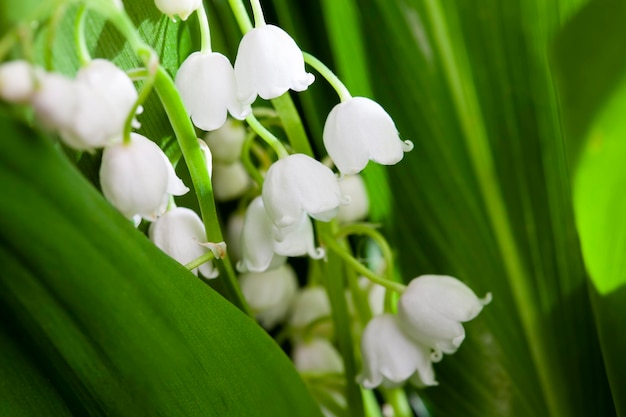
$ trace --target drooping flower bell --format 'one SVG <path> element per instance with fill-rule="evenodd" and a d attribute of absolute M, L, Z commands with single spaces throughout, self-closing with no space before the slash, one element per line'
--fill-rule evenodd
<path fill-rule="evenodd" d="M 266 100 L 277 98 L 290 89 L 296 91 L 305 91 L 314 80 L 314 76 L 305 71 L 303 54 L 292 37 L 279 27 L 272 25 L 262 25 L 251 30 L 245 34 L 239 46 L 234 66 L 235 75 L 238 87 L 238 98 L 245 104 L 252 104 L 255 100 L 257 95 Z"/>
<path fill-rule="evenodd" d="M 340 374 L 344 372 L 344 366 L 342 358 L 336 348 L 325 338 L 314 337 L 307 340 L 298 341 L 294 347 L 291 355 L 295 366 L 299 372 L 332 373 Z"/>
<path fill-rule="evenodd" d="M 326 290 L 322 287 L 316 285 L 311 287 L 307 287 L 298 292 L 294 300 L 289 323 L 292 328 L 301 330 L 307 328 L 312 335 L 323 337 L 329 337 L 332 333 L 333 326 L 330 321 L 331 309 L 330 302 Z M 316 322 L 316 326 L 311 326 Z"/>
<path fill-rule="evenodd" d="M 408 152 L 414 147 L 410 141 L 403 142 L 400 138 L 394 122 L 385 110 L 377 103 L 371 99 L 360 97 L 354 97 L 336 105 L 328 115 L 323 132 L 323 141 L 328 154 L 342 174 L 349 175 L 356 174 L 362 171 L 370 160 L 385 165 L 392 165 L 398 163 L 403 157 L 404 152 Z"/>
<path fill-rule="evenodd" d="M 242 122 L 231 119 L 227 119 L 225 123 L 221 127 L 216 130 L 209 132 L 205 135 L 204 140 L 210 148 L 215 160 L 224 163 L 232 163 L 240 160 L 242 148 L 246 137 L 246 129 Z"/>
<path fill-rule="evenodd" d="M 189 190 L 176 175 L 172 166 L 163 152 L 156 144 L 145 137 L 135 133 L 131 133 L 131 143 L 120 143 L 107 147 L 103 152 L 100 170 L 100 181 L 104 196 L 125 216 L 137 220 L 137 216 L 153 221 L 165 212 L 170 195 L 183 195 Z"/>
<path fill-rule="evenodd" d="M 314 232 L 312 222 L 308 215 L 303 213 L 301 220 L 293 225 L 282 228 L 278 228 L 274 227 L 274 250 L 277 254 L 285 256 L 292 257 L 307 255 L 314 259 L 322 259 L 325 255 L 324 249 L 315 246 Z"/>
<path fill-rule="evenodd" d="M 265 209 L 262 198 L 258 196 L 248 206 L 244 219 L 244 223 L 241 235 L 242 259 L 236 267 L 242 272 L 252 271 L 253 272 L 261 272 L 278 267 L 286 261 L 286 257 L 277 254 L 274 250 L 274 226 Z"/>
<path fill-rule="evenodd" d="M 313 218 L 322 221 L 329 221 L 336 216 L 340 204 L 348 202 L 342 196 L 336 177 L 330 169 L 311 157 L 301 154 L 293 154 L 272 164 L 267 172 L 262 192 L 263 201 L 266 209 L 271 219 L 278 228 L 282 228 L 292 226 L 301 221 L 302 215 L 306 213 Z"/>
<path fill-rule="evenodd" d="M 38 89 L 33 97 L 33 105 L 38 118 L 47 127 L 57 130 L 65 143 L 73 148 L 80 150 L 90 150 L 121 142 L 126 121 L 137 99 L 138 95 L 133 83 L 126 73 L 107 60 L 95 59 L 79 70 L 76 79 L 72 80 L 58 74 L 51 73 L 40 75 Z"/>
<path fill-rule="evenodd" d="M 181 65 L 176 75 L 175 84 L 180 93 L 183 103 L 193 122 L 198 128 L 208 131 L 215 130 L 223 126 L 227 119 L 228 112 L 235 118 L 242 120 L 251 112 L 250 106 L 242 104 L 236 97 L 236 83 L 233 68 L 229 61 L 224 55 L 214 52 L 193 52 Z"/>
<path fill-rule="evenodd" d="M 168 211 L 151 224 L 149 231 L 150 240 L 164 252 L 177 261 L 184 265 L 205 254 L 210 250 L 205 246 L 200 245 L 201 242 L 206 242 L 206 235 L 204 226 L 199 216 L 192 210 L 182 207 L 177 207 Z M 201 274 L 207 278 L 215 278 L 218 274 L 218 270 L 214 266 L 212 261 L 209 261 L 190 271 L 197 275 L 199 270 Z"/>
<path fill-rule="evenodd" d="M 242 292 L 256 318 L 263 327 L 269 330 L 273 328 L 285 319 L 289 311 L 298 287 L 296 274 L 292 267 L 288 264 L 284 264 L 278 268 L 263 272 L 250 272 L 242 274 L 239 279 Z"/>
<path fill-rule="evenodd" d="M 173 19 L 178 15 L 184 22 L 189 16 L 189 15 L 202 6 L 202 0 L 155 0 L 155 4 L 160 11 L 164 14 L 168 16 Z"/>
<path fill-rule="evenodd" d="M 249 190 L 252 185 L 252 181 L 242 162 L 224 163 L 215 160 L 213 167 L 213 173 L 212 181 L 214 196 L 217 202 L 232 201 L 244 195 Z"/>
<path fill-rule="evenodd" d="M 400 297 L 398 304 L 398 315 L 403 329 L 414 339 L 433 349 L 449 354 L 455 353 L 465 338 L 465 331 L 461 323 L 474 319 L 481 311 L 483 307 L 491 301 L 491 293 L 487 294 L 483 299 L 479 299 L 469 287 L 454 277 L 438 275 L 423 275 L 412 280 Z"/>
<path fill-rule="evenodd" d="M 437 385 L 432 365 L 433 359 L 430 348 L 411 339 L 406 336 L 399 325 L 397 316 L 389 314 L 384 314 L 371 319 L 364 329 L 361 340 L 361 351 L 363 358 L 363 369 L 357 379 L 365 388 L 372 389 L 382 385 L 389 388 L 398 386 L 411 379 L 417 386 L 428 386 Z"/>

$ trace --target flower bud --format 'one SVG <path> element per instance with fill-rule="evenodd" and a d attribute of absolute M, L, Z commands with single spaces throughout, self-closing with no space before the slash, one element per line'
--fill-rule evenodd
<path fill-rule="evenodd" d="M 398 315 L 404 330 L 414 339 L 436 350 L 449 354 L 454 353 L 461 344 L 465 337 L 465 331 L 461 323 L 471 320 L 477 316 L 485 305 L 492 301 L 490 292 L 483 299 L 479 299 L 470 288 L 456 278 L 450 276 L 430 275 L 423 275 L 412 280 L 401 296 L 398 303 Z"/>
<path fill-rule="evenodd" d="M 104 196 L 127 218 L 132 218 L 137 215 L 152 221 L 165 212 L 170 195 L 183 195 L 189 190 L 176 175 L 173 168 L 160 148 L 153 142 L 141 135 L 131 132 L 131 143 L 120 143 L 104 148 L 100 170 L 100 181 Z"/>
<path fill-rule="evenodd" d="M 242 123 L 232 119 L 227 119 L 225 124 L 216 130 L 209 132 L 205 135 L 204 140 L 208 145 L 217 161 L 224 163 L 232 163 L 240 160 L 243 144 L 246 138 L 246 129 Z"/>
<path fill-rule="evenodd" d="M 240 42 L 234 66 L 235 75 L 238 87 L 238 98 L 245 104 L 252 104 L 255 100 L 257 95 L 266 100 L 277 98 L 290 89 L 297 91 L 305 91 L 314 80 L 314 76 L 305 71 L 303 54 L 293 39 L 282 29 L 273 25 L 265 25 L 253 29 L 246 33 Z"/>
<path fill-rule="evenodd" d="M 338 222 L 344 224 L 352 223 L 363 220 L 369 215 L 369 199 L 363 178 L 359 175 L 346 175 L 337 182 L 343 195 L 350 199 L 350 204 L 340 205 L 337 217 Z"/>
<path fill-rule="evenodd" d="M 301 290 L 297 295 L 294 301 L 289 324 L 296 329 L 303 329 L 320 320 L 325 319 L 330 319 L 331 311 L 330 303 L 326 291 L 323 287 L 308 287 Z M 332 323 L 326 321 L 318 323 L 311 331 L 313 335 L 324 337 L 329 336 L 332 331 Z"/>
<path fill-rule="evenodd" d="M 38 70 L 33 67 L 27 61 L 17 60 L 0 64 L 0 99 L 13 103 L 26 104 L 30 101 L 35 91 L 36 85 L 36 77 Z"/>
<path fill-rule="evenodd" d="M 201 242 L 206 242 L 206 234 L 204 226 L 199 216 L 193 211 L 187 208 L 177 207 L 170 210 L 156 220 L 149 228 L 149 236 L 151 241 L 165 253 L 183 265 L 185 265 L 194 260 L 207 253 L 209 249 L 199 244 Z M 214 267 L 213 262 L 208 262 L 190 271 L 197 275 L 199 270 L 205 278 L 215 278 L 218 274 L 218 270 Z"/>
<path fill-rule="evenodd" d="M 239 262 L 243 256 L 242 241 L 242 235 L 244 224 L 244 213 L 240 211 L 237 211 L 229 216 L 226 226 L 226 241 L 228 248 L 228 253 L 232 261 Z"/>
<path fill-rule="evenodd" d="M 173 19 L 178 15 L 184 22 L 189 16 L 189 15 L 202 6 L 202 0 L 155 0 L 155 4 L 158 9 L 164 14 Z"/>
<path fill-rule="evenodd" d="M 292 353 L 292 357 L 295 367 L 299 372 L 332 373 L 340 374 L 344 372 L 344 366 L 343 361 L 337 350 L 328 340 L 321 338 L 310 338 L 312 339 L 297 342 Z"/>
<path fill-rule="evenodd" d="M 435 379 L 430 348 L 408 338 L 403 332 L 397 321 L 397 317 L 389 313 L 374 317 L 366 326 L 361 337 L 361 351 L 363 358 L 363 370 L 357 377 L 357 381 L 369 390 L 382 385 L 387 388 L 392 388 L 402 384 L 411 378 L 419 386 L 430 386 L 439 384 Z"/>
<path fill-rule="evenodd" d="M 245 194 L 252 184 L 251 180 L 245 168 L 241 162 L 236 162 L 227 164 L 215 161 L 213 165 L 213 175 L 212 180 L 213 190 L 216 201 L 221 202 L 230 201 L 238 198 Z"/>
<path fill-rule="evenodd" d="M 223 126 L 227 119 L 227 112 L 237 119 L 243 119 L 252 111 L 249 105 L 244 106 L 236 99 L 236 83 L 233 69 L 228 59 L 220 53 L 213 53 L 193 52 L 181 65 L 176 75 L 175 83 L 186 109 L 195 125 L 199 128 L 207 131 L 216 130 Z"/>
<path fill-rule="evenodd" d="M 262 192 L 263 200 L 267 211 L 274 224 L 279 228 L 291 226 L 301 221 L 303 213 L 306 213 L 315 219 L 322 221 L 329 221 L 336 216 L 339 206 L 343 201 L 341 192 L 336 177 L 330 169 L 314 159 L 303 154 L 294 154 L 273 163 L 267 172 Z"/>
<path fill-rule="evenodd" d="M 397 129 L 392 119 L 380 105 L 371 99 L 360 97 L 354 97 L 335 106 L 328 115 L 323 132 L 323 141 L 329 156 L 342 174 L 348 175 L 357 174 L 365 168 L 369 160 L 386 165 L 392 165 L 397 163 L 403 158 L 403 154 L 413 148 L 413 144 L 409 141 L 403 142 L 399 137 Z"/>
<path fill-rule="evenodd" d="M 277 268 L 263 272 L 248 272 L 240 276 L 240 284 L 242 292 L 256 318 L 263 327 L 269 330 L 285 319 L 295 296 L 298 286 L 295 272 L 291 266 L 287 264 L 283 264 Z"/>

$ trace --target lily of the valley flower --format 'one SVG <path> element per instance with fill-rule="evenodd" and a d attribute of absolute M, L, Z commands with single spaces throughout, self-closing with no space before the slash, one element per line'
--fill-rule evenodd
<path fill-rule="evenodd" d="M 286 257 L 277 254 L 274 250 L 274 226 L 266 211 L 261 197 L 256 197 L 249 205 L 244 218 L 244 223 L 241 236 L 242 260 L 236 267 L 242 272 L 250 271 L 255 272 L 261 272 L 278 267 L 286 261 Z"/>
<path fill-rule="evenodd" d="M 138 95 L 133 83 L 126 73 L 110 62 L 102 59 L 97 59 L 92 61 L 78 72 L 76 79 L 72 80 L 61 75 L 52 73 L 42 75 L 38 77 L 38 88 L 32 100 L 36 115 L 43 124 L 50 128 L 57 130 L 65 143 L 78 150 L 86 150 L 103 147 L 112 144 L 121 142 L 126 120 L 137 99 Z"/>
<path fill-rule="evenodd" d="M 209 249 L 199 244 L 201 242 L 206 242 L 206 235 L 204 226 L 199 216 L 193 211 L 187 208 L 181 207 L 177 207 L 170 210 L 151 224 L 149 231 L 149 235 L 152 242 L 164 252 L 177 261 L 184 265 L 207 253 Z M 218 274 L 218 270 L 214 267 L 213 262 L 207 262 L 192 270 L 193 273 L 197 275 L 198 271 L 207 278 L 215 278 Z"/>
<path fill-rule="evenodd" d="M 487 294 L 483 299 L 479 299 L 469 287 L 454 277 L 437 275 L 425 275 L 413 279 L 400 297 L 398 304 L 398 314 L 402 327 L 411 337 L 429 347 L 447 354 L 452 354 L 458 349 L 465 337 L 465 331 L 461 323 L 474 319 L 479 314 L 483 307 L 491 301 L 491 293 Z"/>
<path fill-rule="evenodd" d="M 213 174 L 212 181 L 214 194 L 216 201 L 222 202 L 226 201 L 230 201 L 238 198 L 245 194 L 252 184 L 250 176 L 241 162 L 225 163 L 215 161 L 213 165 Z"/>
<path fill-rule="evenodd" d="M 320 321 L 316 325 L 309 329 L 312 335 L 323 337 L 331 336 L 332 330 L 332 322 L 323 320 L 329 318 L 331 314 L 330 302 L 326 291 L 323 287 L 317 286 L 307 287 L 298 292 L 294 301 L 289 324 L 295 329 L 303 329 L 311 327 L 314 323 Z"/>
<path fill-rule="evenodd" d="M 179 91 L 184 104 L 193 122 L 198 128 L 208 131 L 215 130 L 223 126 L 226 121 L 228 112 L 235 118 L 242 120 L 250 113 L 251 109 L 249 105 L 243 105 L 236 97 L 236 83 L 233 68 L 227 58 L 223 54 L 212 52 L 213 53 L 194 52 L 183 62 L 176 75 L 175 84 Z"/>
<path fill-rule="evenodd" d="M 351 223 L 363 220 L 369 215 L 369 199 L 363 178 L 359 175 L 347 175 L 337 182 L 342 194 L 350 198 L 350 204 L 340 205 L 337 217 L 338 222 L 344 224 Z"/>
<path fill-rule="evenodd" d="M 35 93 L 36 81 L 36 74 L 41 71 L 37 69 L 25 60 L 17 60 L 0 64 L 0 99 L 10 102 L 24 104 L 29 103 Z"/>
<path fill-rule="evenodd" d="M 225 123 L 221 127 L 216 130 L 209 132 L 205 135 L 204 140 L 210 148 L 215 160 L 224 163 L 232 163 L 240 160 L 242 147 L 246 137 L 246 128 L 242 123 L 232 119 L 227 119 Z"/>
<path fill-rule="evenodd" d="M 131 218 L 138 216 L 152 221 L 165 212 L 170 195 L 183 195 L 189 190 L 176 175 L 172 166 L 163 152 L 156 144 L 143 136 L 132 132 L 130 143 L 120 143 L 104 148 L 100 170 L 100 180 L 104 196 L 126 217 Z"/>
<path fill-rule="evenodd" d="M 281 267 L 264 272 L 249 272 L 241 275 L 239 281 L 242 292 L 251 309 L 254 313 L 255 317 L 264 328 L 271 329 L 286 318 L 298 288 L 297 280 L 295 272 L 289 264 L 283 264 Z"/>
<path fill-rule="evenodd" d="M 290 89 L 297 91 L 305 91 L 314 80 L 314 76 L 305 71 L 303 54 L 292 37 L 279 27 L 272 25 L 264 25 L 255 28 L 246 33 L 240 43 L 234 65 L 234 69 L 238 87 L 238 98 L 245 104 L 250 104 L 254 102 L 257 95 L 266 100 L 276 98 Z"/>
<path fill-rule="evenodd" d="M 298 341 L 295 346 L 292 352 L 292 358 L 296 369 L 300 372 L 325 373 L 333 373 L 340 374 L 344 372 L 344 366 L 342 358 L 337 350 L 328 340 L 323 338 L 314 337 L 307 340 Z"/>
<path fill-rule="evenodd" d="M 389 388 L 401 385 L 410 379 L 418 386 L 428 386 L 437 385 L 432 364 L 431 351 L 429 347 L 408 338 L 404 333 L 398 322 L 398 317 L 390 314 L 384 314 L 375 317 L 367 324 L 363 332 L 361 342 L 361 350 L 363 358 L 363 370 L 356 380 L 366 388 L 371 389 L 382 385 Z"/>
<path fill-rule="evenodd" d="M 303 214 L 300 221 L 293 225 L 279 229 L 274 227 L 274 250 L 277 254 L 285 256 L 292 257 L 307 255 L 314 259 L 322 259 L 325 255 L 325 251 L 321 248 L 315 246 L 314 232 L 312 222 L 308 215 Z"/>
<path fill-rule="evenodd" d="M 295 225 L 300 222 L 304 213 L 319 221 L 329 221 L 336 216 L 339 206 L 347 201 L 342 196 L 336 177 L 330 169 L 314 159 L 303 154 L 294 154 L 277 161 L 269 167 L 265 180 L 262 195 L 266 210 L 274 223 L 279 229 Z"/>
<path fill-rule="evenodd" d="M 160 11 L 164 14 L 168 16 L 173 19 L 178 15 L 183 21 L 187 19 L 189 15 L 202 6 L 202 0 L 155 0 L 155 4 Z"/>
<path fill-rule="evenodd" d="M 365 168 L 369 160 L 386 165 L 392 165 L 397 163 L 403 158 L 403 154 L 413 148 L 413 144 L 409 141 L 403 142 L 400 138 L 396 127 L 393 121 L 386 111 L 377 103 L 371 99 L 360 97 L 354 97 L 335 106 L 328 115 L 323 132 L 323 141 L 328 154 L 342 174 L 350 175 L 359 173 Z"/>

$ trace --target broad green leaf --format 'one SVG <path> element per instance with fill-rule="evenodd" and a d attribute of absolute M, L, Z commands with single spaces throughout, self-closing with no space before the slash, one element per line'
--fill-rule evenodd
<path fill-rule="evenodd" d="M 3 332 L 10 331 L 11 343 L 4 343 L 3 355 L 15 355 L 15 343 L 23 354 L 15 364 L 4 363 L 3 374 L 11 376 L 20 359 L 41 373 L 30 387 L 16 382 L 13 401 L 17 402 L 38 389 L 42 394 L 31 406 L 40 408 L 32 415 L 42 415 L 57 407 L 57 415 L 63 413 L 63 404 L 57 404 L 58 396 L 74 415 L 152 415 L 183 416 L 198 415 L 319 416 L 320 412 L 286 356 L 260 327 L 181 266 L 162 253 L 115 211 L 47 140 L 1 116 L 0 125 L 3 135 L 0 145 L 0 187 L 3 191 L 3 203 L 0 207 L 0 297 L 4 315 L 11 320 L 3 324 Z M 57 396 L 44 384 L 46 380 L 55 388 Z"/>
<path fill-rule="evenodd" d="M 626 201 L 623 190 L 626 180 L 624 165 L 626 158 L 626 127 L 623 116 L 626 109 L 626 60 L 622 52 L 626 42 L 626 30 L 623 23 L 626 18 L 626 5 L 617 1 L 594 1 L 583 9 L 560 33 L 555 44 L 555 67 L 557 71 L 570 153 L 575 163 L 572 175 L 576 218 L 585 262 L 592 284 L 592 299 L 613 397 L 620 415 L 626 415 L 625 389 L 626 377 L 623 371 L 626 367 L 623 353 L 626 348 L 626 338 L 622 332 L 626 291 L 626 266 L 624 254 L 626 250 Z M 573 65 L 583 61 L 585 65 Z"/>

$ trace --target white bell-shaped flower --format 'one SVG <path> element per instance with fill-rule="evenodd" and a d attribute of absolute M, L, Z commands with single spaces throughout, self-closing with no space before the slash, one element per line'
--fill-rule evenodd
<path fill-rule="evenodd" d="M 411 378 L 420 385 L 427 386 L 437 385 L 432 364 L 431 351 L 429 347 L 408 338 L 403 332 L 398 323 L 396 315 L 384 314 L 374 317 L 366 326 L 361 337 L 361 351 L 363 359 L 363 370 L 357 377 L 358 382 L 368 389 L 372 389 L 382 385 L 389 388 L 399 386 Z"/>
<path fill-rule="evenodd" d="M 274 250 L 274 226 L 265 209 L 262 198 L 258 196 L 249 205 L 245 215 L 243 228 L 241 236 L 242 250 L 242 260 L 238 263 L 237 268 L 242 272 L 252 271 L 253 272 L 261 272 L 278 267 L 286 261 L 286 257 L 276 254 Z"/>
<path fill-rule="evenodd" d="M 275 225 L 279 228 L 289 227 L 301 221 L 302 215 L 306 213 L 315 219 L 322 221 L 329 221 L 336 216 L 340 204 L 348 202 L 342 196 L 335 174 L 326 166 L 314 159 L 303 154 L 294 154 L 277 161 L 271 165 L 266 175 L 262 193 L 263 200 L 267 211 Z"/>
<path fill-rule="evenodd" d="M 245 213 L 241 211 L 233 212 L 228 219 L 226 226 L 225 238 L 227 245 L 230 259 L 238 263 L 242 258 L 242 235 L 244 224 L 244 219 Z"/>
<path fill-rule="evenodd" d="M 337 219 L 339 223 L 345 224 L 352 223 L 363 220 L 369 215 L 369 199 L 363 178 L 359 175 L 346 175 L 338 181 L 338 182 L 342 195 L 347 196 L 350 200 L 350 204 L 341 205 L 337 214 Z"/>
<path fill-rule="evenodd" d="M 256 318 L 263 327 L 269 330 L 273 328 L 285 319 L 289 311 L 298 287 L 297 279 L 294 269 L 288 264 L 284 264 L 278 268 L 263 272 L 249 272 L 241 275 L 239 279 L 241 290 Z"/>
<path fill-rule="evenodd" d="M 327 339 L 315 337 L 307 340 L 298 341 L 292 351 L 292 359 L 296 368 L 300 372 L 323 373 L 340 374 L 344 372 L 344 366 L 342 358 L 337 350 Z"/>
<path fill-rule="evenodd" d="M 301 329 L 308 328 L 315 322 L 319 322 L 312 328 L 310 328 L 311 334 L 323 337 L 329 336 L 332 332 L 332 322 L 330 321 L 331 311 L 330 302 L 326 291 L 323 287 L 315 286 L 313 287 L 307 287 L 298 292 L 294 301 L 289 322 L 290 326 L 296 329 Z"/>
<path fill-rule="evenodd" d="M 238 87 L 238 98 L 245 104 L 252 104 L 255 100 L 257 95 L 266 100 L 277 98 L 290 89 L 296 91 L 305 91 L 314 80 L 314 76 L 305 71 L 303 54 L 292 37 L 279 27 L 272 25 L 264 25 L 255 28 L 246 33 L 240 43 L 234 66 L 235 75 Z"/>
<path fill-rule="evenodd" d="M 160 11 L 164 14 L 173 19 L 177 16 L 184 21 L 189 17 L 189 15 L 202 6 L 202 0 L 155 0 L 155 4 Z"/>
<path fill-rule="evenodd" d="M 228 59 L 222 54 L 213 52 L 209 53 L 193 52 L 181 65 L 176 75 L 175 84 L 180 93 L 183 103 L 193 122 L 198 128 L 208 131 L 215 130 L 223 126 L 226 121 L 228 112 L 237 119 L 243 119 L 252 111 L 249 105 L 242 105 L 236 97 L 236 83 L 233 68 Z"/>
<path fill-rule="evenodd" d="M 252 181 L 242 162 L 224 163 L 215 161 L 213 165 L 213 175 L 212 180 L 213 190 L 216 201 L 222 202 L 234 200 L 244 195 L 251 187 Z"/>
<path fill-rule="evenodd" d="M 78 72 L 76 79 L 72 80 L 57 74 L 47 74 L 40 76 L 38 89 L 33 98 L 33 105 L 38 118 L 48 127 L 57 130 L 65 143 L 78 150 L 89 150 L 121 142 L 125 123 L 137 99 L 138 95 L 133 83 L 126 73 L 107 60 L 97 59 L 92 61 Z"/>
<path fill-rule="evenodd" d="M 403 142 L 400 138 L 394 122 L 385 110 L 377 103 L 371 99 L 360 97 L 355 97 L 336 105 L 328 115 L 323 132 L 323 141 L 328 154 L 342 174 L 350 175 L 359 173 L 365 168 L 369 160 L 386 165 L 392 165 L 397 163 L 403 158 L 403 154 L 413 148 L 413 144 L 409 141 Z"/>
<path fill-rule="evenodd" d="M 203 141 L 199 139 L 198 140 L 198 141 L 200 148 L 202 152 L 206 167 L 210 178 L 212 178 L 213 172 L 213 157 L 210 149 L 207 144 Z"/>
<path fill-rule="evenodd" d="M 103 152 L 100 170 L 100 180 L 103 194 L 124 216 L 131 218 L 138 216 L 153 221 L 166 211 L 169 195 L 183 195 L 189 190 L 176 175 L 172 166 L 163 152 L 156 144 L 143 136 L 132 132 L 130 144 L 120 143 L 107 147 Z"/>
<path fill-rule="evenodd" d="M 35 92 L 36 86 L 37 74 L 42 71 L 35 68 L 29 63 L 23 60 L 16 60 L 0 64 L 0 99 L 14 103 L 25 104 L 30 102 Z"/>
<path fill-rule="evenodd" d="M 474 319 L 479 314 L 483 307 L 491 301 L 491 293 L 487 294 L 483 299 L 479 299 L 469 287 L 454 277 L 438 275 L 423 275 L 412 280 L 401 296 L 398 303 L 398 316 L 405 331 L 414 339 L 434 349 L 451 355 L 459 348 L 465 337 L 465 331 L 461 323 Z"/>
<path fill-rule="evenodd" d="M 225 123 L 221 127 L 216 130 L 209 132 L 205 135 L 204 140 L 211 150 L 215 160 L 224 163 L 232 163 L 240 160 L 242 147 L 246 137 L 246 129 L 242 122 L 231 119 L 227 119 Z"/>
<path fill-rule="evenodd" d="M 182 207 L 177 207 L 170 210 L 156 220 L 149 228 L 149 236 L 151 241 L 165 253 L 183 265 L 185 265 L 208 252 L 208 248 L 199 244 L 201 242 L 206 242 L 206 237 L 205 228 L 199 216 L 192 210 Z M 218 270 L 214 267 L 213 262 L 208 262 L 190 271 L 197 275 L 199 270 L 201 274 L 207 278 L 215 278 L 218 274 Z"/>
<path fill-rule="evenodd" d="M 308 215 L 303 213 L 301 220 L 294 225 L 283 228 L 274 228 L 274 250 L 277 254 L 290 257 L 309 255 L 312 259 L 322 259 L 325 255 L 325 251 L 321 248 L 315 247 L 315 242 L 313 226 L 312 222 Z"/>

